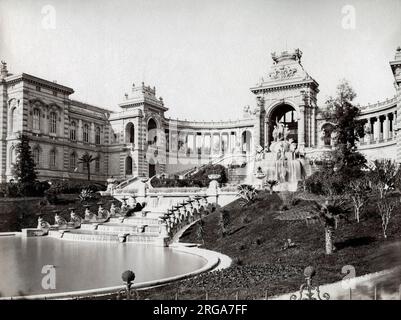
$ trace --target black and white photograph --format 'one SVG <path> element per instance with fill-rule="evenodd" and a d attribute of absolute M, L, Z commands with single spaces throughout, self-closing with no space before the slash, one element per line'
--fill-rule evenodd
<path fill-rule="evenodd" d="M 331 1 L 243 0 L 0 0 L 0 300 L 12 303 L 23 300 L 106 301 L 132 300 L 133 304 L 152 304 L 148 316 L 188 318 L 193 314 L 214 318 L 220 315 L 246 316 L 253 300 L 267 306 L 274 301 L 317 300 L 401 300 L 401 119 L 401 0 L 337 0 Z M 202 301 L 196 308 L 184 307 L 185 301 Z"/>

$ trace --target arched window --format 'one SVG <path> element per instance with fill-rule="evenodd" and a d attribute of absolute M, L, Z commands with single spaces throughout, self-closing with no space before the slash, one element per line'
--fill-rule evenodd
<path fill-rule="evenodd" d="M 16 159 L 15 148 L 14 146 L 11 146 L 10 151 L 10 164 L 11 166 L 15 164 Z"/>
<path fill-rule="evenodd" d="M 84 124 L 83 129 L 83 141 L 87 143 L 89 142 L 89 126 L 88 124 Z"/>
<path fill-rule="evenodd" d="M 95 160 L 95 171 L 96 173 L 100 172 L 100 156 L 97 156 Z"/>
<path fill-rule="evenodd" d="M 33 156 L 34 162 L 37 167 L 39 167 L 40 161 L 40 149 L 37 147 L 33 149 Z"/>
<path fill-rule="evenodd" d="M 132 175 L 132 158 L 129 156 L 126 157 L 125 166 L 125 171 L 126 175 Z"/>
<path fill-rule="evenodd" d="M 70 127 L 70 140 L 75 141 L 76 141 L 76 122 L 74 121 L 72 121 Z"/>
<path fill-rule="evenodd" d="M 33 111 L 33 129 L 36 130 L 40 130 L 40 119 L 41 113 L 39 109 L 35 108 Z"/>
<path fill-rule="evenodd" d="M 148 145 L 153 145 L 157 143 L 157 125 L 154 119 L 151 118 L 148 122 Z"/>
<path fill-rule="evenodd" d="M 11 128 L 10 126 L 9 132 L 13 133 L 18 131 L 18 121 L 17 108 L 15 107 L 14 106 L 11 110 L 10 115 L 11 119 L 10 124 Z"/>
<path fill-rule="evenodd" d="M 55 112 L 51 112 L 50 115 L 49 121 L 49 125 L 50 133 L 55 134 L 57 133 L 57 113 Z"/>
<path fill-rule="evenodd" d="M 130 121 L 126 126 L 126 132 L 125 130 L 126 139 L 126 143 L 134 143 L 135 135 L 135 130 L 134 126 Z"/>
<path fill-rule="evenodd" d="M 101 139 L 100 132 L 101 132 L 100 127 L 96 127 L 95 132 L 95 142 L 96 144 L 100 144 L 101 143 Z"/>
<path fill-rule="evenodd" d="M 57 150 L 54 149 L 50 150 L 49 159 L 49 165 L 51 168 L 55 168 L 57 163 L 56 155 L 56 151 Z"/>
<path fill-rule="evenodd" d="M 76 160 L 76 156 L 75 152 L 71 154 L 70 157 L 70 168 L 71 170 L 75 170 L 76 168 L 77 161 Z"/>

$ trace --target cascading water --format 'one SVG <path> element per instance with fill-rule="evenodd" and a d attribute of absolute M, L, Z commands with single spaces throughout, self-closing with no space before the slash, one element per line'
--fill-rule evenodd
<path fill-rule="evenodd" d="M 300 153 L 295 143 L 291 140 L 279 140 L 274 142 L 270 145 L 270 152 L 259 152 L 258 156 L 254 163 L 255 177 L 260 180 L 259 184 L 262 185 L 263 181 L 276 180 L 278 183 L 276 190 L 281 190 L 296 191 L 298 183 L 298 181 L 302 180 L 305 175 L 305 160 L 300 158 Z"/>

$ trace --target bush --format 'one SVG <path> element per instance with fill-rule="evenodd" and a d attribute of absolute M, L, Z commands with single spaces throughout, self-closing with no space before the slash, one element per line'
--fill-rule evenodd
<path fill-rule="evenodd" d="M 348 180 L 339 173 L 334 172 L 329 170 L 323 171 L 318 171 L 314 173 L 310 176 L 306 178 L 305 183 L 305 187 L 307 191 L 311 193 L 320 195 L 327 194 L 342 194 L 345 190 L 345 185 L 344 181 Z"/>
<path fill-rule="evenodd" d="M 46 181 L 40 182 L 39 180 L 34 182 L 24 182 L 26 183 L 18 182 L 12 182 L 2 183 L 0 186 L 0 192 L 6 197 L 24 197 L 22 196 L 31 197 L 42 197 L 45 193 L 50 187 L 49 183 Z"/>
<path fill-rule="evenodd" d="M 173 188 L 194 187 L 199 187 L 201 188 L 209 186 L 207 185 L 209 184 L 202 181 L 190 178 L 186 179 L 175 179 L 157 178 L 153 178 L 151 181 L 152 186 L 155 188 Z"/>
<path fill-rule="evenodd" d="M 51 180 L 50 182 L 51 186 L 47 193 L 58 194 L 79 194 L 82 189 L 89 189 L 94 192 L 103 191 L 107 189 L 106 185 L 100 183 L 96 183 L 89 181 L 66 180 Z"/>
<path fill-rule="evenodd" d="M 207 165 L 191 176 L 192 179 L 196 180 L 201 181 L 207 185 L 208 186 L 210 181 L 208 177 L 211 174 L 218 174 L 221 176 L 220 177 L 217 181 L 220 183 L 224 184 L 228 182 L 227 173 L 227 169 L 222 165 L 216 164 L 218 165 Z"/>

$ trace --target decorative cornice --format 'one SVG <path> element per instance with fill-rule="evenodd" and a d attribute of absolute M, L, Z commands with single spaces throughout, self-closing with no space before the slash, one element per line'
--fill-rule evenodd
<path fill-rule="evenodd" d="M 21 74 L 8 76 L 5 80 L 7 84 L 13 84 L 17 83 L 21 81 L 25 81 L 48 89 L 58 91 L 63 93 L 67 95 L 74 93 L 74 91 L 72 88 L 65 86 L 40 78 L 24 73 Z"/>

